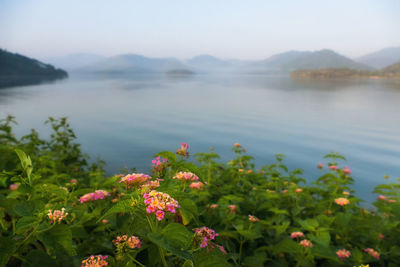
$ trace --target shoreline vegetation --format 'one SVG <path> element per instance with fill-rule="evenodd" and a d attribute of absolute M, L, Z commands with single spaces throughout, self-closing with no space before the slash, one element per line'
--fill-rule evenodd
<path fill-rule="evenodd" d="M 290 170 L 285 166 L 283 154 L 276 155 L 276 160 L 257 169 L 245 148 L 238 143 L 232 144 L 233 159 L 225 163 L 220 162 L 219 157 L 212 149 L 208 152 L 194 154 L 189 145 L 183 142 L 175 151 L 162 151 L 149 160 L 149 172 L 137 174 L 134 169 L 106 177 L 101 160 L 90 164 L 88 155 L 84 155 L 66 118 L 56 119 L 50 117 L 46 123 L 53 129 L 49 139 L 42 139 L 35 130 L 20 138 L 15 137 L 13 127 L 17 122 L 10 116 L 0 122 L 0 266 L 24 266 L 199 266 L 359 266 L 369 264 L 376 266 L 400 266 L 399 228 L 400 218 L 400 179 L 387 181 L 374 189 L 373 193 L 379 195 L 371 208 L 364 208 L 359 204 L 364 201 L 357 196 L 352 186 L 355 179 L 343 156 L 334 152 L 328 154 L 315 167 L 321 170 L 321 176 L 312 183 L 303 178 L 301 169 Z"/>
<path fill-rule="evenodd" d="M 374 79 L 400 79 L 400 63 L 396 63 L 381 70 L 377 71 L 358 70 L 354 69 L 344 68 L 315 69 L 296 70 L 291 72 L 290 75 L 291 78 L 300 79 L 332 79 L 351 78 Z"/>

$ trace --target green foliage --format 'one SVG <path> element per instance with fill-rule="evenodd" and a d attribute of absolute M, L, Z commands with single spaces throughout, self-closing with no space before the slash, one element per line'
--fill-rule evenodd
<path fill-rule="evenodd" d="M 13 133 L 14 118 L 10 116 L 0 122 L 0 266 L 76 266 L 91 255 L 108 255 L 107 262 L 112 266 L 268 266 L 356 266 L 369 263 L 374 266 L 398 266 L 400 262 L 399 230 L 400 222 L 400 181 L 378 185 L 373 192 L 382 195 L 369 209 L 360 206 L 361 199 L 355 197 L 351 186 L 354 181 L 351 176 L 340 164 L 346 159 L 335 151 L 325 156 L 326 166 L 338 166 L 337 170 L 329 169 L 312 183 L 306 183 L 301 170 L 290 170 L 284 165 L 284 155 L 276 154 L 276 162 L 263 166 L 260 170 L 254 169 L 253 158 L 237 143 L 233 149 L 235 156 L 228 164 L 217 162 L 219 156 L 213 151 L 195 154 L 196 164 L 189 159 L 168 151 L 161 152 L 156 155 L 169 160 L 162 169 L 151 169 L 154 184 L 160 178 L 159 187 L 150 188 L 145 182 L 128 186 L 120 182 L 120 176 L 105 177 L 102 162 L 88 163 L 88 157 L 82 153 L 80 145 L 75 142 L 76 136 L 65 118 L 47 120 L 53 131 L 48 140 L 42 140 L 36 130 L 18 140 Z M 153 212 L 147 210 L 144 195 L 152 189 L 166 193 L 178 202 L 175 212 L 164 209 L 163 217 L 158 220 Z M 180 171 L 194 172 L 203 184 L 201 189 L 190 188 L 191 181 L 183 181 L 172 178 Z M 213 229 L 219 235 L 203 244 L 203 236 L 196 235 L 194 229 L 200 229 L 204 226 Z M 114 244 L 113 240 L 122 235 L 139 237 L 140 247 L 130 247 L 128 243 Z M 341 249 L 351 251 L 351 256 L 341 261 L 335 252 Z M 366 248 L 379 252 L 379 259 L 368 254 Z M 341 206 L 335 202 L 343 197 L 350 202 Z M 309 240 L 313 246 L 308 247 L 300 244 L 301 240 Z M 292 232 L 302 232 L 304 236 L 291 238 Z M 97 190 L 105 190 L 107 194 L 99 196 Z"/>

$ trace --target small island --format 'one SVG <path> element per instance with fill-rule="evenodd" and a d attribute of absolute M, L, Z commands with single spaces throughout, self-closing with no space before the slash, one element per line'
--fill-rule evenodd
<path fill-rule="evenodd" d="M 53 81 L 53 80 L 66 78 L 68 77 L 68 73 L 62 69 L 58 69 L 51 65 L 43 63 L 35 59 L 30 58 L 16 53 L 12 53 L 5 50 L 0 49 L 0 87 L 9 87 L 13 86 L 26 85 L 37 84 L 46 81 Z"/>
<path fill-rule="evenodd" d="M 340 68 L 318 69 L 303 69 L 290 72 L 291 78 L 312 79 L 323 79 L 358 78 L 363 78 L 374 79 L 389 78 L 400 79 L 400 62 L 394 64 L 380 70 L 368 71 L 370 70 L 362 70 L 346 68 Z"/>

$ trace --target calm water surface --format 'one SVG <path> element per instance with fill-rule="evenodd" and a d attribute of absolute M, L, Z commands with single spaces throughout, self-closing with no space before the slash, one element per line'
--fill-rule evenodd
<path fill-rule="evenodd" d="M 232 157 L 231 147 L 234 142 L 240 142 L 255 159 L 257 166 L 272 162 L 275 153 L 282 153 L 287 156 L 285 160 L 289 168 L 304 168 L 304 177 L 312 181 L 321 173 L 315 167 L 329 151 L 338 151 L 348 159 L 344 165 L 351 166 L 358 196 L 370 201 L 374 196 L 370 193 L 375 185 L 384 182 L 383 175 L 390 175 L 393 182 L 400 174 L 400 82 L 375 80 L 328 82 L 295 81 L 282 77 L 267 77 L 259 75 L 196 75 L 192 77 L 176 77 L 143 75 L 139 76 L 97 77 L 76 77 L 50 84 L 0 89 L 0 115 L 3 119 L 8 114 L 15 115 L 19 124 L 16 130 L 18 135 L 27 134 L 31 128 L 37 128 L 45 137 L 50 131 L 43 123 L 49 116 L 59 117 L 67 116 L 76 132 L 84 151 L 93 157 L 106 160 L 108 173 L 117 173 L 123 167 L 135 167 L 144 172 L 150 169 L 152 156 L 160 150 L 175 150 L 182 141 L 189 143 L 191 153 L 206 152 L 211 146 L 226 161 Z"/>

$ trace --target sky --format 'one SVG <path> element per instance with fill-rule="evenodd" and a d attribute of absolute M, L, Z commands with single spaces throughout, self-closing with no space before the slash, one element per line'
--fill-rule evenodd
<path fill-rule="evenodd" d="M 175 57 L 184 59 L 203 54 L 208 54 L 227 59 L 231 58 L 244 59 L 263 59 L 274 54 L 291 50 L 316 50 L 328 48 L 350 57 L 356 57 L 387 47 L 400 46 L 400 0 L 340 0 L 330 1 L 312 0 L 294 1 L 282 0 L 276 1 L 258 0 L 203 0 L 199 1 L 171 0 L 38 0 L 0 0 L 0 48 L 41 59 L 62 56 L 75 53 L 92 53 L 107 56 L 130 53 L 140 54 L 150 57 Z"/>

